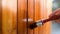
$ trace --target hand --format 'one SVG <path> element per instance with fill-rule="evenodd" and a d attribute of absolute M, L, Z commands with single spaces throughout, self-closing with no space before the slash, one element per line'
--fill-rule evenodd
<path fill-rule="evenodd" d="M 49 18 L 55 15 L 60 15 L 60 8 L 57 9 L 50 14 L 49 17 Z M 60 23 L 60 19 L 56 20 L 54 20 L 55 22 Z"/>

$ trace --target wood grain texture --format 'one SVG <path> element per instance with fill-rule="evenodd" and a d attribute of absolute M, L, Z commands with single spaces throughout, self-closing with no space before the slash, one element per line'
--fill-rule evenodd
<path fill-rule="evenodd" d="M 26 18 L 27 14 L 27 0 L 18 0 L 18 34 L 27 34 L 27 16 Z"/>
<path fill-rule="evenodd" d="M 35 20 L 36 21 L 37 21 L 41 19 L 41 15 L 40 10 L 41 8 L 39 7 L 41 7 L 39 2 L 41 1 L 39 0 L 35 0 L 35 18 L 34 16 Z M 34 29 L 34 34 L 39 34 L 40 31 L 39 30 L 41 27 L 40 28 L 38 27 Z"/>
<path fill-rule="evenodd" d="M 35 0 L 35 21 L 38 21 L 39 20 L 48 18 L 50 13 L 52 12 L 52 1 L 50 0 Z M 51 22 L 49 22 L 45 23 L 45 24 L 41 26 L 36 28 L 35 30 L 34 28 L 34 34 L 50 34 Z M 50 3 L 50 7 L 49 5 Z"/>
<path fill-rule="evenodd" d="M 28 21 L 28 24 L 30 24 L 34 22 L 34 0 L 28 0 L 28 19 L 30 19 L 30 21 Z M 33 34 L 33 30 L 32 30 L 28 28 L 28 34 Z"/>
<path fill-rule="evenodd" d="M 34 29 L 34 30 L 29 29 L 29 28 L 27 29 L 27 26 L 30 24 L 38 20 L 45 19 L 48 18 L 49 14 L 51 13 L 52 10 L 52 1 L 51 0 L 28 0 L 28 11 L 27 11 L 27 0 L 18 0 L 18 34 L 50 34 L 50 27 L 51 27 L 51 22 L 48 22 L 43 25 L 43 26 L 41 26 Z M 27 16 L 27 12 L 28 12 L 28 25 L 27 22 L 25 22 L 26 20 L 25 19 L 27 18 L 26 16 Z M 50 4 L 50 7 L 49 4 Z M 25 21 L 24 21 L 25 20 Z M 31 20 L 31 21 L 30 21 Z"/>
<path fill-rule="evenodd" d="M 16 28 L 17 24 L 17 0 L 2 0 L 2 34 L 17 34 L 17 26 Z"/>
<path fill-rule="evenodd" d="M 49 17 L 49 15 L 52 11 L 52 0 L 42 0 L 40 1 L 41 7 L 41 19 L 45 19 Z M 45 23 L 41 28 L 40 31 L 42 31 L 41 34 L 51 34 L 50 29 L 51 31 L 50 27 L 51 29 L 51 22 L 49 22 Z M 50 6 L 49 7 L 49 5 L 50 5 Z M 40 34 L 40 33 L 39 32 L 39 34 Z"/>

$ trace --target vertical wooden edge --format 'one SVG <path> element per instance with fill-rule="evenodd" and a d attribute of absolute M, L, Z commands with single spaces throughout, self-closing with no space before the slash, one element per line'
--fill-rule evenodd
<path fill-rule="evenodd" d="M 0 34 L 2 34 L 2 0 L 0 0 Z"/>
<path fill-rule="evenodd" d="M 25 16 L 27 16 L 26 12 L 27 13 L 26 3 L 27 5 L 27 0 L 18 0 L 18 34 L 27 34 L 27 21 L 26 23 L 27 17 Z"/>
<path fill-rule="evenodd" d="M 34 19 L 33 20 L 34 16 L 34 0 L 28 0 L 28 19 L 31 19 L 30 22 L 28 20 L 28 24 L 32 24 Z M 28 27 L 28 34 L 34 34 L 34 33 L 33 29 L 29 29 Z"/>
<path fill-rule="evenodd" d="M 22 26 L 23 28 L 22 19 L 21 9 L 22 7 L 21 8 L 22 3 L 21 0 L 18 0 L 18 34 L 24 34 L 21 32 L 23 32 L 22 28 L 23 30 Z"/>

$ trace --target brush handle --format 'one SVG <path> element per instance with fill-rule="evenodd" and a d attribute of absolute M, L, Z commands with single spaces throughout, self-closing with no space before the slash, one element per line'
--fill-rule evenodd
<path fill-rule="evenodd" d="M 36 22 L 37 27 L 38 26 L 42 25 L 47 22 L 50 21 L 60 19 L 60 15 L 55 15 L 47 19 L 39 21 L 40 22 Z"/>
<path fill-rule="evenodd" d="M 48 19 L 44 19 L 46 20 L 42 20 L 35 22 L 28 27 L 31 29 L 33 29 L 37 27 L 42 25 L 44 23 L 50 20 Z"/>
<path fill-rule="evenodd" d="M 44 19 L 46 20 L 41 20 L 38 22 L 35 23 L 37 24 L 35 25 L 40 26 L 49 21 L 51 20 L 49 19 Z"/>
<path fill-rule="evenodd" d="M 55 15 L 53 16 L 48 18 L 48 19 L 37 21 L 39 22 L 35 22 L 29 26 L 31 27 L 29 28 L 33 29 L 44 24 L 45 23 L 49 21 L 55 20 L 60 18 L 60 15 Z"/>

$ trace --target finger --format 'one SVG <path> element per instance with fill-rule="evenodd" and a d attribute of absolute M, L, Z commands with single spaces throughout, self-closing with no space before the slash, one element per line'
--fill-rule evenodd
<path fill-rule="evenodd" d="M 50 14 L 49 17 L 52 17 L 54 15 L 59 15 L 60 13 L 60 8 L 57 9 Z"/>
<path fill-rule="evenodd" d="M 55 15 L 56 15 L 60 14 L 60 8 L 56 9 L 55 12 L 54 10 L 52 14 Z"/>

